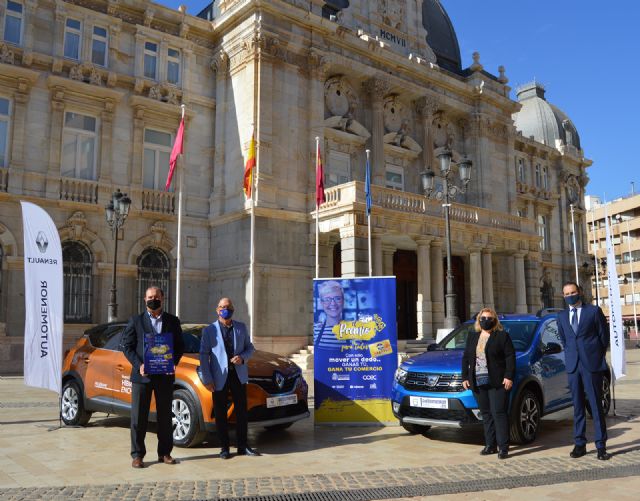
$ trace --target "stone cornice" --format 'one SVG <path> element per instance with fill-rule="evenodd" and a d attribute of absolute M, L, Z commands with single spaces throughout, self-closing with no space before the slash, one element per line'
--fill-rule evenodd
<path fill-rule="evenodd" d="M 125 94 L 125 91 L 122 91 L 101 86 L 89 84 L 84 82 L 50 74 L 47 78 L 47 84 L 50 89 L 56 88 L 95 99 L 109 99 L 114 101 L 112 102 L 119 102 Z"/>

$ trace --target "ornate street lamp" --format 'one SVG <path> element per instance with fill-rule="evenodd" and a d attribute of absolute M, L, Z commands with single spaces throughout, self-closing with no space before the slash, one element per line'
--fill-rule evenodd
<path fill-rule="evenodd" d="M 440 173 L 443 179 L 442 191 L 434 190 L 435 173 L 430 169 L 421 173 L 421 182 L 424 193 L 428 198 L 434 197 L 442 202 L 445 214 L 446 260 L 447 260 L 445 304 L 446 312 L 444 328 L 453 329 L 459 325 L 456 309 L 456 295 L 454 291 L 451 255 L 450 212 L 450 199 L 454 200 L 457 195 L 466 193 L 466 187 L 470 181 L 472 162 L 465 157 L 458 164 L 458 171 L 462 186 L 450 185 L 452 152 L 446 149 L 437 155 L 440 168 Z"/>
<path fill-rule="evenodd" d="M 123 225 L 128 215 L 131 204 L 131 199 L 125 194 L 121 193 L 119 189 L 113 193 L 112 198 L 105 208 L 105 214 L 107 223 L 111 229 L 114 242 L 114 255 L 112 275 L 112 282 L 110 292 L 110 301 L 108 305 L 108 322 L 112 322 L 117 320 L 116 280 L 117 251 L 118 245 L 118 231 Z"/>

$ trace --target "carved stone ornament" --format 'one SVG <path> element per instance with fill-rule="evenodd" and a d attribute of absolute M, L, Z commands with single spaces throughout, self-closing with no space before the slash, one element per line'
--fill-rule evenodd
<path fill-rule="evenodd" d="M 69 78 L 87 83 L 94 85 L 102 86 L 103 84 L 102 79 L 95 66 L 89 63 L 84 63 L 71 67 L 69 74 Z"/>
<path fill-rule="evenodd" d="M 211 62 L 211 68 L 216 74 L 221 75 L 226 74 L 229 68 L 229 57 L 227 53 L 222 49 L 220 49 L 213 58 Z"/>
<path fill-rule="evenodd" d="M 353 114 L 357 106 L 358 102 L 357 96 L 351 86 L 343 75 L 337 75 L 329 78 L 325 83 L 324 88 L 325 104 L 330 116 L 336 116 L 353 118 Z"/>
<path fill-rule="evenodd" d="M 166 236 L 167 232 L 165 225 L 162 222 L 158 221 L 151 226 L 149 235 L 151 240 L 155 246 L 160 247 L 163 240 Z"/>
<path fill-rule="evenodd" d="M 444 147 L 452 150 L 455 137 L 454 127 L 446 118 L 442 113 L 437 113 L 433 123 L 433 134 L 434 144 L 435 148 Z"/>
<path fill-rule="evenodd" d="M 398 95 L 394 94 L 385 97 L 383 104 L 383 119 L 386 132 L 399 132 L 407 118 L 406 108 L 402 102 L 399 99 Z"/>
<path fill-rule="evenodd" d="M 433 117 L 439 108 L 439 103 L 434 99 L 430 97 L 424 96 L 415 101 L 415 109 L 417 113 L 428 119 Z"/>
<path fill-rule="evenodd" d="M 87 226 L 87 220 L 85 214 L 81 211 L 76 211 L 68 218 L 66 222 L 66 226 L 70 229 L 72 233 L 74 238 L 78 240 L 81 239 L 85 229 Z"/>
<path fill-rule="evenodd" d="M 14 54 L 5 43 L 0 43 L 0 63 L 10 64 L 13 65 L 14 63 Z"/>
<path fill-rule="evenodd" d="M 379 0 L 378 5 L 378 10 L 382 15 L 383 22 L 387 25 L 399 30 L 403 29 L 405 16 L 405 8 L 406 0 Z"/>
<path fill-rule="evenodd" d="M 179 105 L 180 103 L 180 99 L 178 95 L 178 89 L 174 86 L 169 84 L 163 83 L 150 88 L 148 93 L 148 97 L 152 99 L 170 104 Z"/>
<path fill-rule="evenodd" d="M 575 175 L 570 175 L 566 182 L 566 187 L 567 197 L 570 203 L 575 204 L 580 198 L 580 185 L 578 180 Z"/>
<path fill-rule="evenodd" d="M 363 82 L 363 87 L 367 93 L 371 95 L 374 100 L 379 99 L 388 93 L 390 89 L 390 85 L 388 81 L 384 79 L 373 77 Z"/>

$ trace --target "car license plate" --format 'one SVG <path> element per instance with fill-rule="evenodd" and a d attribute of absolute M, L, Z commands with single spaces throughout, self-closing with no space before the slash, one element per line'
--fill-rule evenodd
<path fill-rule="evenodd" d="M 281 407 L 284 406 L 296 404 L 298 400 L 296 393 L 291 395 L 280 396 L 267 398 L 267 408 Z"/>
<path fill-rule="evenodd" d="M 410 406 L 413 407 L 425 408 L 442 409 L 448 409 L 448 399 L 444 398 L 434 398 L 422 397 L 410 396 Z"/>

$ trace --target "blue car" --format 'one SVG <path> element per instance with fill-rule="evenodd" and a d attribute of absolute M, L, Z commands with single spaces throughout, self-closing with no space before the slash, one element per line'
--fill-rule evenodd
<path fill-rule="evenodd" d="M 481 424 L 481 414 L 472 391 L 462 388 L 461 363 L 468 333 L 474 331 L 474 321 L 470 320 L 458 327 L 438 343 L 429 346 L 428 351 L 402 362 L 395 374 L 392 392 L 392 408 L 401 425 L 411 433 L 424 433 L 433 426 L 463 427 L 468 425 Z M 504 328 L 510 335 L 516 351 L 516 372 L 509 405 L 510 433 L 512 443 L 530 443 L 535 439 L 542 416 L 572 406 L 565 365 L 563 343 L 558 331 L 556 313 L 547 314 L 544 310 L 536 314 L 499 315 L 500 320 Z M 603 408 L 607 414 L 610 406 L 610 375 L 606 372 L 603 383 Z"/>

